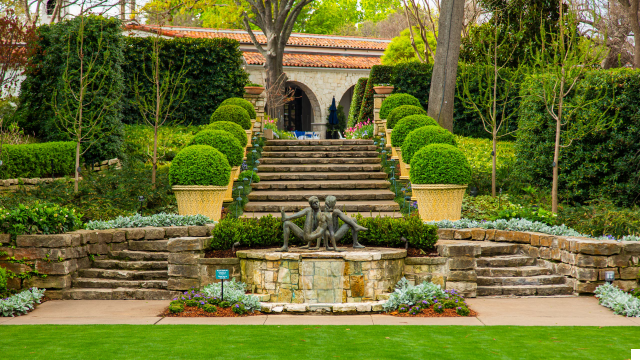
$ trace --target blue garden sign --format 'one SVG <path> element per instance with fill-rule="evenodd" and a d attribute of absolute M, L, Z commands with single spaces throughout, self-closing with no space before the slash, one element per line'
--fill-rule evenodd
<path fill-rule="evenodd" d="M 219 280 L 228 280 L 229 278 L 229 270 L 216 270 L 216 279 Z"/>

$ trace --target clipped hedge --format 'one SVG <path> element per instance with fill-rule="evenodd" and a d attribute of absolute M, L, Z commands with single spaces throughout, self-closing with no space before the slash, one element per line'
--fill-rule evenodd
<path fill-rule="evenodd" d="M 392 66 L 376 65 L 372 67 L 363 96 L 360 112 L 358 118 L 358 122 L 365 122 L 368 120 L 374 121 L 374 96 L 375 92 L 373 89 L 374 84 L 387 83 L 391 83 L 391 75 L 393 68 Z"/>
<path fill-rule="evenodd" d="M 402 147 L 403 144 L 407 136 L 414 130 L 422 127 L 431 126 L 439 126 L 436 120 L 426 115 L 409 115 L 411 116 L 404 117 L 396 126 L 391 134 L 391 145 L 394 147 Z"/>
<path fill-rule="evenodd" d="M 235 105 L 240 106 L 245 109 L 248 113 L 250 117 L 250 119 L 256 119 L 256 113 L 253 104 L 247 100 L 243 98 L 237 97 L 232 97 L 234 98 L 229 98 L 225 100 L 221 103 L 221 106 L 226 105 Z"/>
<path fill-rule="evenodd" d="M 232 97 L 243 97 L 244 87 L 248 79 L 248 73 L 243 70 L 243 58 L 237 40 L 219 38 L 214 39 L 175 37 L 168 39 L 159 39 L 160 51 L 160 70 L 176 71 L 184 65 L 188 87 L 184 101 L 173 114 L 173 120 L 183 124 L 200 125 L 207 124 L 212 113 L 226 99 Z M 152 64 L 151 56 L 154 37 L 123 37 L 125 63 L 122 66 L 125 78 L 125 84 L 131 84 L 137 77 L 144 87 L 143 93 L 153 92 L 153 84 L 144 77 L 145 69 L 148 74 Z M 123 98 L 124 122 L 131 124 L 144 124 L 140 111 L 131 100 L 135 99 L 132 89 L 127 85 Z"/>
<path fill-rule="evenodd" d="M 4 145 L 2 148 L 0 171 L 0 178 L 4 179 L 17 178 L 41 178 L 45 177 L 70 175 L 74 173 L 76 144 L 75 142 L 50 142 L 48 143 L 42 143 L 18 145 Z"/>
<path fill-rule="evenodd" d="M 353 96 L 349 111 L 347 128 L 353 127 L 357 122 L 360 111 L 361 106 L 364 92 L 367 84 L 368 78 L 359 78 L 354 88 Z"/>
<path fill-rule="evenodd" d="M 404 243 L 400 238 L 405 237 L 409 242 L 410 246 L 424 250 L 433 250 L 437 239 L 437 227 L 424 224 L 418 217 L 400 218 L 383 217 L 365 218 L 356 213 L 355 217 L 360 225 L 370 229 L 364 232 L 359 232 L 359 242 L 366 246 L 391 247 L 404 247 Z M 209 247 L 213 250 L 223 250 L 230 249 L 235 242 L 239 242 L 243 246 L 253 247 L 282 246 L 283 232 L 283 227 L 281 219 L 270 215 L 257 219 L 240 219 L 226 218 L 220 221 L 212 231 L 212 238 Z M 294 236 L 290 236 L 290 245 L 303 245 L 303 241 Z M 303 227 L 304 219 L 300 218 L 294 221 L 298 226 Z M 347 233 L 343 241 L 350 243 L 352 238 Z"/>
<path fill-rule="evenodd" d="M 211 116 L 210 122 L 212 123 L 220 121 L 227 121 L 235 123 L 241 126 L 245 130 L 251 130 L 251 123 L 249 113 L 243 108 L 239 106 L 235 105 L 224 105 L 217 108 Z"/>
<path fill-rule="evenodd" d="M 402 146 L 402 158 L 405 163 L 410 164 L 415 154 L 423 147 L 433 144 L 449 144 L 447 145 L 457 146 L 455 136 L 447 130 L 437 125 L 431 125 L 418 128 L 410 132 L 405 139 Z"/>
<path fill-rule="evenodd" d="M 445 144 L 431 144 L 420 149 L 415 155 L 411 162 L 410 175 L 410 181 L 414 184 L 454 184 L 463 185 L 468 184 L 471 180 L 471 169 L 467 160 L 462 152 L 454 146 Z"/>
<path fill-rule="evenodd" d="M 400 93 L 394 93 L 385 99 L 382 103 L 380 110 L 380 119 L 386 119 L 390 112 L 400 106 L 405 105 L 411 105 L 419 107 L 421 106 L 420 101 L 415 97 L 413 95 Z"/>
<path fill-rule="evenodd" d="M 228 186 L 231 173 L 231 167 L 228 162 L 226 156 L 219 151 L 210 146 L 204 145 L 195 145 L 187 147 L 178 153 L 172 162 L 169 173 L 169 178 L 171 185 L 190 185 L 213 186 Z"/>
<path fill-rule="evenodd" d="M 221 130 L 204 130 L 197 133 L 190 143 L 189 145 L 207 145 L 212 147 L 221 152 L 227 159 L 230 166 L 233 167 L 239 166 L 242 164 L 244 153 L 244 149 L 236 138 L 229 132 Z"/>
<path fill-rule="evenodd" d="M 235 123 L 228 121 L 219 121 L 210 124 L 205 127 L 206 130 L 219 130 L 226 131 L 232 134 L 240 143 L 241 147 L 246 148 L 248 141 L 246 133 L 243 128 L 239 125 Z"/>
<path fill-rule="evenodd" d="M 427 115 L 427 113 L 422 107 L 413 105 L 401 105 L 394 109 L 390 112 L 387 118 L 387 122 L 386 126 L 390 129 L 394 129 L 396 125 L 399 121 L 405 117 L 412 115 Z"/>

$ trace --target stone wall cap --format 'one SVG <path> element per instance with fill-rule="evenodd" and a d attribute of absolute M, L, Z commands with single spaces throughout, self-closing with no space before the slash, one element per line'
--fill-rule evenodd
<path fill-rule="evenodd" d="M 238 258 L 200 258 L 199 260 L 198 258 L 198 263 L 204 265 L 235 265 L 240 263 L 240 259 Z"/>

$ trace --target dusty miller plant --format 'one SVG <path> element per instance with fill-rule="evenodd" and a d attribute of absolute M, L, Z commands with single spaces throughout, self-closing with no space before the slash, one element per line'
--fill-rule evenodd
<path fill-rule="evenodd" d="M 595 296 L 599 299 L 599 303 L 604 306 L 613 310 L 615 314 L 622 315 L 629 317 L 640 317 L 640 299 L 639 299 L 624 291 L 610 284 L 604 284 L 595 289 Z"/>
<path fill-rule="evenodd" d="M 245 294 L 246 285 L 242 282 L 238 282 L 234 279 L 224 282 L 224 296 L 223 300 L 232 303 L 242 303 L 248 311 L 255 311 L 261 308 L 260 302 L 256 296 L 249 295 Z M 221 297 L 222 293 L 222 284 L 218 282 L 210 284 L 201 289 L 201 292 L 207 296 L 212 297 Z"/>
<path fill-rule="evenodd" d="M 401 305 L 413 305 L 424 300 L 430 300 L 434 298 L 441 298 L 449 296 L 441 289 L 440 285 L 424 282 L 419 285 L 411 285 L 407 279 L 403 277 L 396 285 L 394 292 L 389 296 L 389 300 L 382 306 L 385 311 L 392 311 L 397 309 Z"/>
<path fill-rule="evenodd" d="M 204 215 L 181 215 L 160 213 L 149 216 L 143 216 L 139 214 L 125 217 L 120 216 L 115 219 L 106 221 L 98 220 L 88 222 L 85 227 L 89 230 L 101 230 L 117 228 L 133 228 L 150 226 L 157 227 L 180 226 L 200 226 L 212 223 L 215 223 Z"/>

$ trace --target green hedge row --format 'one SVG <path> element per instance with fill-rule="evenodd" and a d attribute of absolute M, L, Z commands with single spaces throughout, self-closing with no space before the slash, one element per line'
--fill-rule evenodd
<path fill-rule="evenodd" d="M 358 213 L 355 217 L 360 225 L 370 229 L 364 232 L 359 232 L 359 242 L 365 246 L 386 247 L 404 247 L 404 242 L 400 239 L 404 237 L 408 240 L 411 247 L 432 251 L 438 238 L 437 233 L 437 227 L 424 224 L 418 217 L 400 218 L 383 217 L 365 218 Z M 230 249 L 235 242 L 239 242 L 242 246 L 257 247 L 271 246 L 276 247 L 282 246 L 283 240 L 283 227 L 281 219 L 271 216 L 267 216 L 257 219 L 242 219 L 224 218 L 213 228 L 210 249 L 215 250 L 223 250 Z M 291 235 L 290 240 L 290 245 L 306 245 L 299 239 Z M 298 226 L 303 227 L 305 219 L 301 218 L 294 221 Z M 351 242 L 351 236 L 347 234 L 342 241 L 347 243 Z"/>
<path fill-rule="evenodd" d="M 350 128 L 354 126 L 358 121 L 361 106 L 364 92 L 367 84 L 368 78 L 360 78 L 356 84 L 354 88 L 353 96 L 352 101 L 350 107 L 348 119 L 348 123 L 347 127 Z"/>
<path fill-rule="evenodd" d="M 363 98 L 358 118 L 358 122 L 366 122 L 369 118 L 372 122 L 374 119 L 374 96 L 375 92 L 372 87 L 376 84 L 385 83 L 390 83 L 393 66 L 377 65 L 372 67 L 363 95 Z"/>
<path fill-rule="evenodd" d="M 2 148 L 0 171 L 0 179 L 21 178 L 38 178 L 54 176 L 62 176 L 74 174 L 76 142 L 50 142 L 45 143 L 18 145 L 4 145 Z"/>

